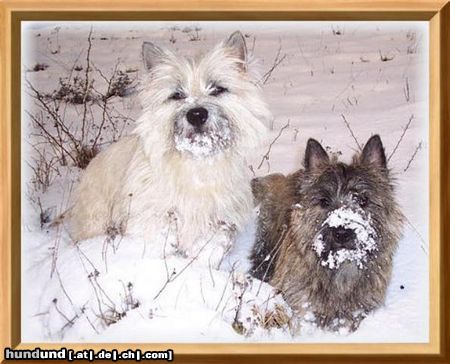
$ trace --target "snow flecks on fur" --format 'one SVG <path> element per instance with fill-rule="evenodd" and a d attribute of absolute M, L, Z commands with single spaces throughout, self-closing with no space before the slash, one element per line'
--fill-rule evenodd
<path fill-rule="evenodd" d="M 175 147 L 179 152 L 187 152 L 196 159 L 206 158 L 215 154 L 226 148 L 230 145 L 232 140 L 230 129 L 224 129 L 225 133 L 218 134 L 214 133 L 194 133 L 189 137 L 178 135 L 174 135 Z"/>
<path fill-rule="evenodd" d="M 313 249 L 317 254 L 318 257 L 320 257 L 324 249 L 324 245 L 323 238 L 322 234 L 319 234 L 315 239 L 313 242 Z"/>
<path fill-rule="evenodd" d="M 340 249 L 336 251 L 330 251 L 325 260 L 321 260 L 321 265 L 333 269 L 338 269 L 344 261 L 355 262 L 359 269 L 364 269 L 364 264 L 367 260 L 368 253 L 377 250 L 377 235 L 371 224 L 371 219 L 370 215 L 366 215 L 362 209 L 351 209 L 346 207 L 342 207 L 331 212 L 321 226 L 338 227 L 342 227 L 353 231 L 356 237 L 355 242 L 355 249 Z M 322 234 L 318 234 L 313 243 L 313 248 L 319 257 L 320 257 L 324 249 L 324 243 Z"/>

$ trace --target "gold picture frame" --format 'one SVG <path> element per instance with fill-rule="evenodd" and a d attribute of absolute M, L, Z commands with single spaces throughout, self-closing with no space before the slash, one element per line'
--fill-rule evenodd
<path fill-rule="evenodd" d="M 178 0 L 158 1 L 131 0 L 126 2 L 113 0 L 77 1 L 57 1 L 53 0 L 31 1 L 10 0 L 0 2 L 0 86 L 1 114 L 0 145 L 1 174 L 0 197 L 0 337 L 2 349 L 0 357 L 3 361 L 3 349 L 7 347 L 17 349 L 52 348 L 93 349 L 97 351 L 103 348 L 123 350 L 137 348 L 144 350 L 174 350 L 175 359 L 187 362 L 204 361 L 225 362 L 236 360 L 243 362 L 296 361 L 311 362 L 400 362 L 423 362 L 450 363 L 450 255 L 449 238 L 450 174 L 449 169 L 450 139 L 450 4 L 445 1 L 322 1 L 288 0 L 273 2 L 253 0 L 223 2 L 215 0 L 183 2 Z M 429 22 L 430 116 L 429 142 L 430 148 L 429 164 L 430 190 L 430 341 L 426 344 L 224 344 L 65 344 L 22 344 L 20 333 L 20 198 L 20 22 L 26 20 L 128 20 L 140 20 L 424 20 Z"/>

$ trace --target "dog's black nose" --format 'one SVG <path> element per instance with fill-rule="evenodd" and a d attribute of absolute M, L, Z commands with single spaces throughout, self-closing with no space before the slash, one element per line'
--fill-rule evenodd
<path fill-rule="evenodd" d="M 355 233 L 353 230 L 344 228 L 345 227 L 335 227 L 337 228 L 332 228 L 332 233 L 334 240 L 333 244 L 333 248 L 339 249 L 342 248 L 350 249 L 354 248 L 354 243 L 353 243 L 356 237 Z"/>
<path fill-rule="evenodd" d="M 186 115 L 188 122 L 192 125 L 196 127 L 200 127 L 201 126 L 207 121 L 208 117 L 208 112 L 205 108 L 199 107 L 198 108 L 194 108 L 189 110 Z"/>

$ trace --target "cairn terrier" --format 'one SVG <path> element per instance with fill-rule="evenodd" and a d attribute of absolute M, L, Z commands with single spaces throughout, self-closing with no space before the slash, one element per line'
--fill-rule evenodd
<path fill-rule="evenodd" d="M 268 281 L 281 292 L 289 305 L 295 310 L 299 317 L 306 317 L 317 326 L 331 330 L 355 331 L 362 319 L 371 311 L 383 304 L 391 276 L 393 256 L 401 235 L 403 216 L 395 200 L 392 179 L 387 168 L 384 150 L 380 137 L 376 135 L 368 140 L 361 153 L 354 156 L 351 164 L 340 163 L 336 157 L 331 158 L 314 138 L 308 141 L 304 159 L 304 169 L 287 176 L 277 174 L 255 179 L 252 183 L 255 199 L 260 205 L 256 242 L 252 254 L 252 274 L 261 280 Z"/>
<path fill-rule="evenodd" d="M 250 70 L 245 40 L 240 32 L 236 32 L 201 57 L 185 58 L 145 41 L 142 52 L 146 73 L 141 94 L 143 111 L 132 134 L 111 145 L 92 160 L 81 179 L 74 198 L 74 205 L 70 213 L 70 235 L 77 241 L 104 234 L 113 233 L 137 232 L 154 243 L 153 248 L 162 247 L 155 237 L 175 221 L 176 251 L 188 256 L 193 255 L 210 235 L 220 231 L 231 239 L 245 224 L 251 216 L 253 205 L 249 171 L 245 161 L 249 152 L 260 144 L 266 132 L 266 126 L 271 116 L 262 98 L 255 76 Z"/>

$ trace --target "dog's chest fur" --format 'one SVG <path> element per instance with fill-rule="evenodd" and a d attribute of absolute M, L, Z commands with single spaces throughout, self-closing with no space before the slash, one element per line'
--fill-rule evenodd
<path fill-rule="evenodd" d="M 127 177 L 124 182 L 121 194 L 123 201 L 128 201 L 131 213 L 127 224 L 129 232 L 144 232 L 162 230 L 169 220 L 167 215 L 172 212 L 176 217 L 178 238 L 182 247 L 189 248 L 197 238 L 205 237 L 218 228 L 226 226 L 240 228 L 246 223 L 252 207 L 252 196 L 245 166 L 241 158 L 226 157 L 207 160 L 199 160 L 189 159 L 173 153 L 163 155 L 161 161 L 155 165 L 145 154 L 140 139 L 136 137 L 136 148 L 126 173 Z M 124 207 L 121 211 L 128 211 Z"/>

